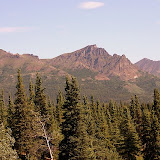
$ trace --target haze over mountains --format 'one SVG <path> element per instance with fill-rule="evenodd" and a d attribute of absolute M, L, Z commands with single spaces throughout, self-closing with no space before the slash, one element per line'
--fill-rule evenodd
<path fill-rule="evenodd" d="M 143 71 L 147 72 L 151 74 L 153 74 L 157 76 L 160 76 L 160 61 L 155 61 L 145 58 L 141 60 L 134 64 L 136 65 Z"/>
<path fill-rule="evenodd" d="M 30 78 L 34 79 L 37 72 L 39 72 L 42 77 L 46 87 L 46 92 L 50 93 L 50 92 L 54 90 L 54 95 L 51 95 L 54 99 L 59 88 L 63 88 L 64 84 L 64 79 L 66 75 L 73 75 L 77 77 L 80 84 L 81 88 L 83 94 L 92 95 L 104 101 L 111 99 L 119 100 L 121 99 L 128 100 L 132 95 L 137 94 L 143 100 L 144 96 L 151 100 L 153 89 L 156 88 L 160 88 L 160 79 L 145 72 L 148 72 L 152 74 L 159 75 L 160 71 L 160 62 L 156 62 L 146 59 L 141 60 L 135 64 L 132 64 L 129 59 L 127 59 L 125 55 L 120 56 L 115 53 L 112 57 L 104 48 L 99 48 L 95 45 L 90 45 L 78 50 L 71 53 L 66 53 L 52 59 L 40 59 L 36 56 L 28 54 L 18 55 L 20 54 L 12 54 L 0 49 L 0 81 L 1 79 L 0 87 L 9 90 L 13 95 L 14 91 L 14 87 L 16 83 L 16 73 L 18 68 L 21 68 L 24 78 L 24 82 L 27 84 Z"/>

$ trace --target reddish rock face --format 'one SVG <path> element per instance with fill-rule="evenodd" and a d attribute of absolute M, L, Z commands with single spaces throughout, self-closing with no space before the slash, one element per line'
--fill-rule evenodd
<path fill-rule="evenodd" d="M 138 69 L 140 69 L 151 74 L 158 76 L 160 76 L 160 61 L 155 61 L 145 58 L 141 60 L 134 64 L 140 68 Z"/>
<path fill-rule="evenodd" d="M 59 74 L 57 75 L 63 75 L 68 74 L 64 71 L 69 70 L 76 70 L 87 69 L 97 73 L 95 77 L 96 80 L 109 80 L 111 77 L 116 76 L 123 80 L 128 80 L 137 78 L 141 75 L 137 67 L 130 62 L 125 56 L 125 55 L 120 56 L 115 54 L 113 56 L 109 55 L 107 51 L 103 48 L 99 48 L 95 45 L 90 45 L 86 47 L 71 53 L 68 53 L 64 54 L 52 59 L 45 59 L 41 60 L 36 56 L 29 54 L 25 54 L 21 55 L 17 54 L 13 54 L 0 50 L 0 69 L 1 69 L 6 66 L 9 66 L 14 69 L 22 68 L 24 71 L 32 73 L 33 72 L 42 71 L 46 73 L 52 72 L 53 70 Z"/>
<path fill-rule="evenodd" d="M 51 65 L 56 67 L 57 66 L 62 69 L 71 69 L 73 70 L 86 68 L 99 73 L 96 77 L 97 80 L 104 80 L 109 79 L 113 76 L 117 76 L 121 78 L 123 80 L 128 80 L 137 78 L 141 75 L 137 67 L 130 62 L 125 56 L 125 55 L 120 56 L 115 54 L 113 56 L 109 55 L 107 51 L 105 49 L 101 48 L 97 48 L 97 46 L 95 45 L 91 45 L 84 48 L 71 53 L 61 55 L 51 60 L 50 63 Z"/>

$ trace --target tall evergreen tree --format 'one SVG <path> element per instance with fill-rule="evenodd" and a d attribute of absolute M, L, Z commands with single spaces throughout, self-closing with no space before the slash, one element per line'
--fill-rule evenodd
<path fill-rule="evenodd" d="M 15 140 L 11 135 L 11 130 L 8 128 L 7 130 L 4 126 L 2 122 L 0 125 L 0 159 L 3 160 L 17 160 L 18 158 L 17 153 L 13 148 L 15 141 Z"/>
<path fill-rule="evenodd" d="M 11 128 L 12 127 L 14 112 L 15 112 L 14 108 L 14 104 L 11 97 L 11 94 L 9 94 L 8 102 L 7 115 L 7 126 Z"/>
<path fill-rule="evenodd" d="M 155 112 L 155 113 L 157 116 L 160 122 L 160 94 L 157 88 L 156 90 L 155 88 L 154 93 L 154 100 L 153 109 Z"/>
<path fill-rule="evenodd" d="M 87 99 L 86 97 L 83 97 L 84 102 L 80 108 L 80 120 L 78 126 L 78 135 L 79 133 L 78 138 L 79 136 L 78 141 L 78 147 L 79 157 L 76 159 L 85 160 L 96 160 L 96 157 L 94 151 L 93 141 L 93 137 L 92 137 L 88 134 L 89 120 L 89 111 Z"/>
<path fill-rule="evenodd" d="M 147 112 L 145 110 L 143 120 L 144 120 L 143 123 L 143 138 L 142 136 L 143 144 L 144 148 L 143 149 L 144 160 L 146 160 L 151 159 L 156 160 L 160 159 L 160 131 L 158 119 L 154 112 L 149 116 Z"/>
<path fill-rule="evenodd" d="M 26 156 L 29 144 L 27 143 L 30 143 L 29 137 L 26 133 L 27 130 L 30 125 L 28 124 L 27 115 L 27 101 L 26 97 L 23 83 L 21 75 L 20 70 L 18 70 L 18 81 L 16 86 L 17 90 L 16 94 L 15 95 L 15 103 L 14 101 L 15 106 L 15 110 L 13 120 L 13 127 L 12 125 L 13 132 L 13 136 L 14 136 L 16 141 L 15 146 L 16 150 L 17 150 L 19 155 L 22 156 L 22 155 Z"/>
<path fill-rule="evenodd" d="M 57 118 L 56 111 L 56 106 L 55 108 L 54 104 L 51 103 L 50 98 L 48 100 L 48 120 L 47 120 L 45 125 L 46 127 L 46 133 L 48 136 L 50 143 L 52 147 L 53 158 L 56 159 L 58 158 L 59 150 L 59 144 L 62 139 L 62 135 L 60 131 L 60 126 L 59 128 L 58 122 L 56 116 Z"/>
<path fill-rule="evenodd" d="M 151 140 L 151 118 L 150 113 L 147 107 L 147 106 L 144 105 L 144 107 L 142 111 L 142 139 L 141 137 L 143 146 L 143 151 L 144 159 L 147 160 L 148 157 L 150 157 L 149 155 L 153 153 L 151 153 L 152 151 L 150 149 L 150 143 L 152 143 Z"/>
<path fill-rule="evenodd" d="M 135 95 L 135 113 L 134 122 L 136 126 L 136 129 L 138 133 L 140 138 L 142 137 L 142 132 L 141 134 L 142 130 L 142 114 L 141 105 L 140 105 L 138 97 Z"/>
<path fill-rule="evenodd" d="M 4 91 L 2 90 L 0 94 L 0 123 L 3 123 L 5 127 L 7 124 L 7 109 L 5 105 L 4 98 Z"/>
<path fill-rule="evenodd" d="M 150 158 L 151 159 L 156 160 L 160 159 L 160 126 L 158 121 L 157 114 L 156 116 L 154 112 L 152 113 L 152 117 L 151 132 L 151 138 L 152 142 L 150 147 L 151 147 L 152 154 Z"/>
<path fill-rule="evenodd" d="M 61 125 L 63 116 L 62 109 L 64 102 L 64 98 L 60 90 L 59 91 L 57 97 L 57 101 L 56 110 L 57 118 L 59 125 Z"/>
<path fill-rule="evenodd" d="M 135 118 L 135 107 L 136 109 L 135 102 L 133 95 L 131 98 L 130 107 L 130 114 L 132 119 L 134 120 Z"/>
<path fill-rule="evenodd" d="M 34 149 L 33 148 L 34 143 L 34 139 L 37 135 L 37 131 L 38 131 L 36 127 L 38 123 L 36 123 L 36 118 L 34 113 L 32 109 L 34 108 L 32 106 L 28 104 L 27 98 L 25 94 L 25 91 L 22 78 L 21 75 L 20 70 L 18 70 L 18 81 L 16 86 L 17 90 L 15 97 L 14 106 L 15 104 L 14 111 L 14 115 L 12 121 L 12 125 L 11 127 L 13 131 L 13 135 L 16 141 L 15 144 L 15 148 L 17 151 L 19 156 L 23 159 L 31 159 L 32 155 L 31 154 Z"/>
<path fill-rule="evenodd" d="M 35 87 L 35 97 L 34 101 L 35 105 L 35 110 L 38 111 L 43 118 L 47 116 L 48 112 L 47 113 L 47 109 L 48 111 L 47 106 L 48 108 L 47 104 L 47 100 L 46 96 L 44 92 L 45 88 L 42 87 L 42 80 L 38 73 L 37 72 Z"/>
<path fill-rule="evenodd" d="M 34 106 L 34 100 L 35 96 L 34 91 L 34 87 L 31 80 L 30 79 L 29 86 L 29 104 L 30 104 Z"/>
<path fill-rule="evenodd" d="M 128 109 L 126 108 L 124 108 L 124 115 L 123 120 L 121 124 L 121 134 L 123 135 L 124 139 L 122 145 L 121 143 L 121 148 L 119 148 L 119 151 L 123 158 L 129 160 L 136 160 L 136 157 L 139 155 L 140 151 L 141 143 L 140 145 L 140 140 L 138 136 L 138 132 L 137 134 L 135 127 L 133 123 Z"/>
<path fill-rule="evenodd" d="M 65 99 L 66 98 L 65 102 L 63 106 L 64 112 L 64 121 L 62 124 L 62 134 L 64 135 L 64 139 L 61 141 L 60 145 L 60 149 L 59 160 L 76 160 L 80 159 L 78 149 L 78 127 L 80 120 L 80 93 L 79 89 L 78 84 L 75 78 L 72 77 L 71 81 L 67 76 L 66 81 L 66 85 L 65 89 L 66 95 Z"/>

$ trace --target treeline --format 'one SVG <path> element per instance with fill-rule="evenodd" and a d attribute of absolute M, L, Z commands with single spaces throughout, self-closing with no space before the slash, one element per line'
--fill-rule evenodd
<path fill-rule="evenodd" d="M 148 104 L 140 104 L 137 96 L 132 97 L 129 105 L 122 102 L 119 104 L 113 101 L 106 104 L 102 103 L 98 100 L 95 100 L 93 96 L 87 98 L 86 96 L 80 97 L 80 90 L 76 78 L 72 77 L 66 77 L 65 95 L 59 90 L 56 103 L 53 103 L 51 99 L 45 94 L 45 89 L 42 83 L 41 77 L 37 73 L 35 84 L 30 81 L 29 86 L 29 94 L 26 95 L 20 71 L 18 69 L 18 78 L 16 88 L 17 90 L 13 100 L 10 94 L 7 103 L 4 102 L 4 97 L 3 90 L 0 94 L 0 160 L 15 160 L 19 159 L 24 160 L 103 160 L 160 160 L 160 93 L 156 88 L 154 91 L 154 98 L 152 103 Z"/>

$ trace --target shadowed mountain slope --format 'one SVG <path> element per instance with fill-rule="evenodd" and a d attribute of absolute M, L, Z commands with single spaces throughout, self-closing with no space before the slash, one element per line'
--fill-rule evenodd
<path fill-rule="evenodd" d="M 134 64 L 140 68 L 138 69 L 142 69 L 141 70 L 157 76 L 160 76 L 160 61 L 155 61 L 145 58 L 141 60 Z"/>

